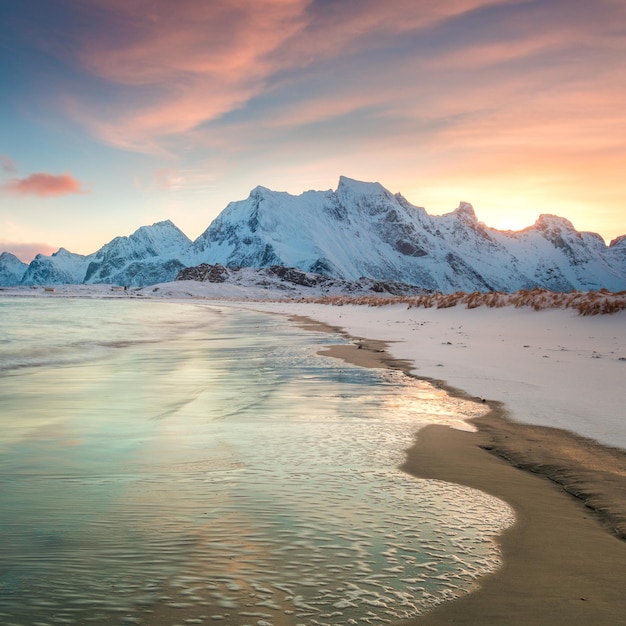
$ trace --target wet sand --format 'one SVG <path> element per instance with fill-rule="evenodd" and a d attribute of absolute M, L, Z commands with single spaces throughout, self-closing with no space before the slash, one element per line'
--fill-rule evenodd
<path fill-rule="evenodd" d="M 510 420 L 500 404 L 486 401 L 491 410 L 483 417 L 473 420 L 478 432 L 464 432 L 441 426 L 430 426 L 420 431 L 401 469 L 417 477 L 442 480 L 476 488 L 501 498 L 514 508 L 518 522 L 499 538 L 504 564 L 498 571 L 480 580 L 478 590 L 453 602 L 448 602 L 428 614 L 403 623 L 412 626 L 465 624 L 478 625 L 616 625 L 626 623 L 626 540 L 626 451 L 601 445 L 563 430 L 522 424 Z M 413 364 L 390 357 L 384 342 L 352 338 L 352 344 L 332 346 L 321 352 L 365 367 L 393 367 L 408 372 Z M 314 329 L 341 333 L 340 329 L 301 318 L 292 318 L 299 324 Z M 438 381 L 430 381 L 455 395 L 468 396 Z"/>

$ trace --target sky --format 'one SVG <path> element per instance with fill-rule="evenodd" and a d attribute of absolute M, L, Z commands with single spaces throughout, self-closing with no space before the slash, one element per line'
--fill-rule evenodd
<path fill-rule="evenodd" d="M 295 194 L 336 188 L 340 175 L 380 184 L 434 215 L 453 211 L 461 201 L 472 202 L 479 220 L 494 228 L 519 230 L 532 224 L 542 212 L 567 217 L 578 230 L 598 232 L 608 242 L 626 231 L 626 3 L 622 0 L 177 0 L 22 0 L 0 3 L 0 248 L 28 261 L 38 252 L 48 254 L 62 246 L 81 255 L 94 252 L 117 235 L 128 235 L 141 226 L 169 218 L 194 240 L 231 201 L 244 199 L 258 185 Z"/>

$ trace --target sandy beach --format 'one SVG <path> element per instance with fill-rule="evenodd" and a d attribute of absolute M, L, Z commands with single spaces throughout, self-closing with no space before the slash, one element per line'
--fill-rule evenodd
<path fill-rule="evenodd" d="M 626 452 L 561 429 L 519 423 L 510 419 L 502 402 L 486 401 L 492 410 L 484 417 L 473 420 L 478 432 L 465 432 L 442 426 L 430 426 L 420 431 L 402 469 L 416 477 L 442 480 L 471 486 L 501 498 L 514 508 L 518 522 L 499 538 L 505 565 L 495 573 L 481 580 L 477 591 L 405 624 L 471 624 L 621 624 L 626 613 L 626 597 L 623 593 L 623 582 L 626 578 Z M 395 359 L 384 342 L 360 337 L 351 344 L 330 347 L 322 353 L 366 367 L 396 367 L 409 374 L 414 366 L 410 359 Z M 468 397 L 465 392 L 431 380 L 452 394 Z M 343 330 L 323 322 L 317 329 L 337 332 Z M 303 318 L 294 318 L 300 325 Z"/>

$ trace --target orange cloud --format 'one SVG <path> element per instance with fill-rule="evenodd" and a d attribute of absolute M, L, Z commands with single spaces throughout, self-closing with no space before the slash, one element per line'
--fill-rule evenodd
<path fill-rule="evenodd" d="M 309 0 L 215 0 L 205 3 L 189 0 L 178 0 L 174 11 L 169 0 L 135 1 L 93 0 L 92 4 L 111 17 L 112 28 L 95 37 L 78 42 L 78 58 L 82 65 L 95 75 L 110 82 L 133 87 L 132 101 L 122 97 L 107 105 L 107 116 L 99 115 L 92 105 L 79 98 L 65 100 L 70 113 L 108 142 L 129 149 L 156 151 L 166 137 L 184 133 L 205 121 L 215 119 L 237 108 L 262 91 L 264 81 L 273 69 L 268 56 L 301 30 Z"/>
<path fill-rule="evenodd" d="M 131 85 L 162 84 L 164 80 L 180 81 L 179 86 L 184 88 L 186 80 L 197 74 L 235 79 L 242 73 L 249 76 L 264 55 L 298 31 L 301 27 L 308 0 L 214 0 L 204 3 L 193 0 L 179 0 L 174 11 L 169 0 L 134 1 L 94 0 L 95 4 L 113 13 L 117 23 L 135 25 L 127 34 L 104 32 L 101 38 L 83 42 L 81 57 L 84 64 L 98 75 L 112 81 Z"/>
<path fill-rule="evenodd" d="M 69 174 L 57 175 L 42 173 L 35 173 L 23 179 L 15 178 L 0 186 L 1 190 L 18 195 L 33 195 L 41 197 L 53 197 L 73 194 L 84 193 L 80 183 Z"/>
<path fill-rule="evenodd" d="M 297 70 L 347 54 L 383 47 L 398 35 L 420 30 L 442 21 L 487 6 L 510 4 L 513 0 L 447 0 L 415 4 L 414 0 L 396 0 L 387 4 L 374 0 L 349 0 L 339 3 L 318 3 L 312 0 L 217 0 L 209 2 L 178 0 L 174 11 L 170 0 L 91 0 L 90 4 L 109 20 L 99 36 L 92 33 L 76 46 L 79 62 L 93 74 L 112 83 L 132 87 L 134 94 L 131 99 L 107 103 L 106 115 L 98 115 L 98 108 L 78 98 L 65 100 L 70 114 L 107 142 L 124 148 L 143 151 L 163 151 L 168 139 L 188 132 L 206 122 L 213 121 L 242 107 L 253 98 L 266 92 L 280 72 Z"/>

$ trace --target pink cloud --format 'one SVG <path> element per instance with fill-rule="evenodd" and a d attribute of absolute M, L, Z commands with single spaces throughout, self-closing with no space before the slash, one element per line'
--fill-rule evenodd
<path fill-rule="evenodd" d="M 19 243 L 0 239 L 0 251 L 4 251 L 12 253 L 22 261 L 28 264 L 38 254 L 50 255 L 59 248 L 43 243 Z"/>
<path fill-rule="evenodd" d="M 120 96 L 116 101 L 107 103 L 107 115 L 101 115 L 95 107 L 80 97 L 64 100 L 71 116 L 86 125 L 107 142 L 125 148 L 146 151 L 158 151 L 166 137 L 187 132 L 203 122 L 215 119 L 237 108 L 262 91 L 264 82 L 274 69 L 267 57 L 302 29 L 309 0 L 215 0 L 205 3 L 189 0 L 179 0 L 173 12 L 169 0 L 134 1 L 92 0 L 92 5 L 110 17 L 112 26 L 100 35 L 77 41 L 78 59 L 91 73 L 109 82 L 134 87 L 131 99 Z"/>
<path fill-rule="evenodd" d="M 271 78 L 281 71 L 302 68 L 346 54 L 383 45 L 399 34 L 421 30 L 439 22 L 488 5 L 508 3 L 512 0 L 442 0 L 436 3 L 421 3 L 416 7 L 414 0 L 396 0 L 389 4 L 375 0 L 356 0 L 318 5 L 311 0 L 215 0 L 203 3 L 196 0 L 178 0 L 174 12 L 170 0 L 90 0 L 91 6 L 110 19 L 109 27 L 98 35 L 77 42 L 78 59 L 91 73 L 112 83 L 136 88 L 132 100 L 121 99 L 107 105 L 106 115 L 99 114 L 97 107 L 78 98 L 65 100 L 71 115 L 108 143 L 129 149 L 143 151 L 163 151 L 167 138 L 186 133 L 205 122 L 214 120 L 241 107 L 267 89 Z"/>
<path fill-rule="evenodd" d="M 68 174 L 56 175 L 45 173 L 35 173 L 25 178 L 15 178 L 11 179 L 6 183 L 0 186 L 1 190 L 17 195 L 33 195 L 41 197 L 53 197 L 74 194 L 85 193 L 81 186 L 81 183 Z"/>
<path fill-rule="evenodd" d="M 624 120 L 623 60 L 623 37 L 608 37 L 604 27 L 611 2 L 601 2 L 605 16 L 596 22 L 560 14 L 560 2 L 535 7 L 520 23 L 520 15 L 500 33 L 496 21 L 483 24 L 475 16 L 462 31 L 462 15 L 496 5 L 520 5 L 516 0 L 419 0 L 316 2 L 309 0 L 177 0 L 175 11 L 170 0 L 85 0 L 84 4 L 96 9 L 106 27 L 101 33 L 77 34 L 71 49 L 84 69 L 112 85 L 107 102 L 88 102 L 83 94 L 66 103 L 72 117 L 110 144 L 134 150 L 156 152 L 186 150 L 201 144 L 222 155 L 232 155 L 264 142 L 277 149 L 279 135 L 283 151 L 301 149 L 302 136 L 289 130 L 337 118 L 356 119 L 369 108 L 373 132 L 350 136 L 344 147 L 377 143 L 377 154 L 388 149 L 396 155 L 406 152 L 406 161 L 425 167 L 419 155 L 452 154 L 452 161 L 497 155 L 498 163 L 517 158 L 529 143 L 534 145 L 534 164 L 543 152 L 552 159 L 556 150 L 570 154 L 572 145 L 593 152 L 617 149 Z M 451 35 L 444 45 L 415 47 L 420 52 L 397 60 L 391 56 L 395 40 L 420 40 L 424 31 L 452 19 Z M 171 191 L 201 187 L 194 177 L 176 170 L 156 174 L 156 185 Z M 224 123 L 202 126 L 242 107 L 261 94 L 268 99 L 251 114 L 233 115 Z M 377 128 L 390 129 L 386 136 L 374 139 Z M 367 69 L 355 60 L 363 53 L 367 59 Z M 389 47 L 390 56 L 374 54 Z M 613 54 L 606 54 L 596 46 L 608 47 Z M 612 61 L 600 64 L 596 55 Z M 570 46 L 580 52 L 564 53 Z"/>
<path fill-rule="evenodd" d="M 108 29 L 101 37 L 82 42 L 81 61 L 96 74 L 111 81 L 130 85 L 163 84 L 164 79 L 178 81 L 174 86 L 184 89 L 188 80 L 198 75 L 213 76 L 236 82 L 241 75 L 250 76 L 262 56 L 275 48 L 301 29 L 308 0 L 214 0 L 204 3 L 193 0 L 179 0 L 173 12 L 170 0 L 133 1 L 105 0 L 93 0 L 93 4 L 111 13 L 118 24 L 135 25 L 112 34 Z"/>

